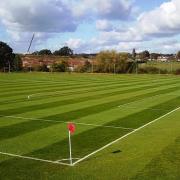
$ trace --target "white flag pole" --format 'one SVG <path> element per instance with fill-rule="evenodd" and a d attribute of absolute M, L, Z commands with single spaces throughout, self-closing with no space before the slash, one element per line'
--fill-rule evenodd
<path fill-rule="evenodd" d="M 71 142 L 71 132 L 69 130 L 69 150 L 70 160 L 69 158 L 70 162 L 70 165 L 74 164 L 72 162 L 72 155 Z"/>

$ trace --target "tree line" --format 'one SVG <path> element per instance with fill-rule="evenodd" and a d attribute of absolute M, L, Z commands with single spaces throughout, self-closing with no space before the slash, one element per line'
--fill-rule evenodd
<path fill-rule="evenodd" d="M 135 49 L 133 49 L 132 53 L 120 53 L 116 51 L 103 51 L 97 54 L 93 54 L 92 56 L 84 54 L 80 55 L 74 55 L 80 57 L 84 57 L 84 63 L 76 66 L 73 71 L 78 72 L 85 72 L 106 73 L 146 73 L 161 72 L 157 68 L 148 68 L 146 69 L 138 68 L 139 63 L 146 63 L 150 59 L 157 59 L 161 54 L 154 53 L 150 53 L 147 50 L 139 53 L 136 53 Z M 31 71 L 33 70 L 38 71 L 42 71 L 49 72 L 47 71 L 58 72 L 68 72 L 72 71 L 71 67 L 69 67 L 68 58 L 64 59 L 57 63 L 52 63 L 51 67 L 47 67 L 47 65 L 43 64 L 36 67 L 23 68 L 22 63 L 21 56 L 17 54 L 13 53 L 13 49 L 7 44 L 3 42 L 0 42 L 0 71 Z M 49 49 L 42 49 L 31 54 L 35 55 L 49 55 L 73 57 L 73 50 L 66 46 L 57 50 L 52 53 Z M 176 54 L 176 58 L 180 60 L 180 51 Z M 171 56 L 170 54 L 165 56 Z"/>
<path fill-rule="evenodd" d="M 41 49 L 43 50 L 33 52 L 32 55 L 48 55 L 63 56 L 72 56 L 73 54 L 73 50 L 67 46 L 65 46 L 61 48 L 60 49 L 53 52 L 51 50 L 47 49 Z"/>
<path fill-rule="evenodd" d="M 5 43 L 0 41 L 0 71 L 10 71 L 8 72 L 13 71 L 21 71 L 22 69 L 22 61 L 20 55 L 16 54 L 14 54 L 12 48 L 8 45 Z"/>

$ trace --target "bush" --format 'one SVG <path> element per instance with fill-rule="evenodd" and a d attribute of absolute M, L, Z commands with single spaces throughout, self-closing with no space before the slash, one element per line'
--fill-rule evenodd
<path fill-rule="evenodd" d="M 143 67 L 145 68 L 140 68 L 138 69 L 138 73 L 143 74 L 147 74 L 145 73 L 150 74 L 159 74 L 160 73 L 160 69 L 155 67 Z"/>
<path fill-rule="evenodd" d="M 143 68 L 139 68 L 138 71 L 139 74 L 168 74 L 168 71 L 165 69 L 161 69 L 154 67 L 145 67 Z"/>
<path fill-rule="evenodd" d="M 22 71 L 23 69 L 23 72 L 29 72 L 34 71 L 34 67 L 29 68 L 31 67 L 23 67 Z"/>
<path fill-rule="evenodd" d="M 49 68 L 48 70 L 47 65 L 43 64 L 45 65 L 37 66 L 35 69 L 35 71 L 45 72 L 49 72 Z"/>
<path fill-rule="evenodd" d="M 180 75 L 180 69 L 177 69 L 175 72 L 176 75 Z"/>
<path fill-rule="evenodd" d="M 160 69 L 160 74 L 168 74 L 168 70 L 164 69 Z"/>
<path fill-rule="evenodd" d="M 62 61 L 58 64 L 53 64 L 52 67 L 52 71 L 55 72 L 64 72 L 68 71 L 68 65 L 67 61 Z"/>
<path fill-rule="evenodd" d="M 87 59 L 84 63 L 84 65 L 80 65 L 75 68 L 75 72 L 85 73 L 86 71 L 88 73 L 92 71 L 92 65 L 91 64 Z"/>

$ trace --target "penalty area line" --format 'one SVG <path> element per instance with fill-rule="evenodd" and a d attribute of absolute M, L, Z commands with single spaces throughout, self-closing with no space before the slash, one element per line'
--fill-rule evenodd
<path fill-rule="evenodd" d="M 62 162 L 49 160 L 37 158 L 26 156 L 14 154 L 10 153 L 0 152 L 0 154 L 9 156 L 14 157 L 15 157 L 23 159 L 27 159 L 37 161 L 49 163 L 54 164 L 58 164 L 68 166 L 73 166 L 71 164 L 63 163 Z"/>
<path fill-rule="evenodd" d="M 15 116 L 10 116 L 0 115 L 0 117 L 8 118 L 19 119 L 27 120 L 38 121 L 50 122 L 63 123 L 67 124 L 70 122 L 62 121 L 54 120 L 44 119 L 34 118 L 30 118 Z M 74 124 L 79 125 L 87 126 L 98 127 L 108 128 L 117 129 L 133 130 L 135 129 L 132 128 L 117 126 L 109 126 L 97 124 L 91 124 L 78 122 L 74 122 L 72 121 Z"/>
<path fill-rule="evenodd" d="M 167 113 L 162 116 L 161 116 L 158 118 L 157 118 L 150 122 L 132 131 L 117 139 L 104 146 L 89 154 L 78 160 L 74 163 L 72 164 L 75 165 L 83 161 L 93 155 L 99 152 L 112 145 L 113 144 L 114 144 L 119 141 L 136 132 L 144 128 L 149 125 L 154 123 L 163 118 L 171 114 L 180 109 L 180 107 L 177 108 Z"/>

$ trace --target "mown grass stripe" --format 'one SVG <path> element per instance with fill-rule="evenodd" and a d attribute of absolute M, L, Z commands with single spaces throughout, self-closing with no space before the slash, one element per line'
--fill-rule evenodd
<path fill-rule="evenodd" d="M 100 141 L 100 145 L 102 140 L 102 144 L 105 143 L 109 142 L 110 139 L 109 138 L 113 137 L 115 138 L 122 133 L 122 137 L 123 136 L 123 132 L 117 131 L 119 132 L 114 132 L 97 128 L 92 128 L 97 130 L 93 131 L 87 130 L 81 133 L 81 136 L 86 135 L 84 134 L 90 132 L 89 139 L 87 139 L 88 137 L 81 137 L 79 140 L 87 141 L 87 145 L 90 144 L 90 146 L 88 147 L 83 144 L 81 145 L 80 143 L 79 145 L 73 144 L 76 148 L 74 152 L 77 156 L 79 152 L 82 155 L 89 152 L 90 151 L 95 148 L 97 148 L 97 144 L 99 145 L 97 142 L 96 138 L 102 134 L 105 137 L 99 137 Z M 31 153 L 33 156 L 45 157 L 49 156 L 51 158 L 55 158 L 63 156 L 63 159 L 66 154 L 61 154 L 59 155 L 58 153 L 64 152 L 64 144 L 65 142 L 67 146 L 67 139 L 65 139 L 58 143 L 54 143 L 49 144 L 49 146 L 35 150 Z M 179 97 L 176 99 L 172 99 L 166 102 L 167 107 L 163 105 L 165 103 L 159 103 L 160 108 L 172 108 L 178 104 L 179 104 Z M 12 135 L 11 133 L 9 134 L 13 137 L 17 135 L 19 137 L 21 137 L 21 135 L 26 132 L 20 131 L 23 132 L 22 134 L 17 134 L 12 132 Z M 78 136 L 80 138 L 80 134 L 76 134 L 78 135 L 73 136 L 73 142 L 77 142 L 75 140 L 76 137 L 78 140 Z M 27 134 L 31 133 L 30 132 L 33 133 L 33 130 L 31 130 L 28 132 L 28 126 L 27 126 L 24 124 L 25 129 L 27 130 Z M 139 116 L 144 114 L 145 113 L 147 113 L 147 109 L 141 111 L 142 114 L 138 114 L 140 115 Z M 121 119 L 117 119 L 117 121 L 108 122 L 111 123 L 119 123 L 119 120 Z M 144 120 L 142 119 L 138 121 L 139 124 L 144 123 Z M 159 115 L 159 111 L 157 115 L 153 110 L 151 113 L 155 115 L 152 115 L 155 116 Z M 35 131 L 41 130 L 42 129 L 41 127 L 39 128 L 34 130 Z M 137 114 L 141 112 L 139 112 L 137 113 L 132 113 L 136 116 L 138 116 Z M 10 161 L 8 162 L 13 163 L 15 161 L 11 160 Z M 53 150 L 51 149 L 54 144 L 55 146 Z M 114 107 L 109 107 L 108 110 L 113 108 Z M 172 90 L 168 88 L 167 89 L 169 94 L 169 90 Z M 6 165 L 7 162 L 6 162 L 2 164 L 5 165 Z M 135 97 L 131 98 L 131 103 L 133 98 L 134 100 L 134 98 Z M 149 116 L 153 116 L 149 113 L 148 115 Z M 97 133 L 94 136 L 93 132 Z M 119 103 L 118 101 L 118 105 L 119 105 L 123 102 Z M 29 121 L 29 126 L 31 126 L 31 124 Z M 52 107 L 50 107 L 46 109 L 50 109 Z M 84 109 L 80 109 L 81 110 L 87 110 L 83 108 Z M 94 111 L 94 114 L 96 114 L 96 111 Z M 150 119 L 149 117 L 148 118 L 147 120 L 151 120 Z M 148 109 L 148 113 L 150 110 L 151 109 Z M 130 114 L 129 116 L 128 115 L 130 121 Z M 104 104 L 105 104 L 106 107 L 106 103 L 101 103 Z M 9 137 L 4 137 L 5 139 Z M 154 108 L 155 108 L 155 106 L 151 107 Z M 46 114 L 46 111 L 43 112 Z M 78 112 L 76 113 L 80 113 L 82 112 Z M 18 139 L 17 137 L 17 141 L 18 143 Z M 100 109 L 102 108 L 100 107 L 99 107 Z M 105 110 L 101 111 L 104 112 L 104 111 Z M 82 117 L 80 116 L 79 116 L 80 118 Z M 177 87 L 176 90 L 177 92 Z M 172 92 L 174 91 L 173 89 Z M 83 148 L 84 146 L 84 150 Z"/>
<path fill-rule="evenodd" d="M 117 126 L 121 126 L 131 128 L 138 128 L 138 127 L 143 125 L 149 122 L 153 119 L 155 119 L 170 111 L 179 107 L 180 103 L 180 97 L 177 97 L 170 100 L 160 104 L 156 105 L 150 108 L 153 108 L 151 109 L 145 109 L 145 110 L 138 112 L 134 114 L 132 114 L 126 117 L 118 119 L 116 121 L 108 123 L 107 125 Z M 158 108 L 162 109 L 158 111 L 154 111 L 152 109 L 157 109 Z"/>
<path fill-rule="evenodd" d="M 117 83 L 128 82 L 126 80 L 122 80 L 124 81 L 118 79 L 118 81 L 113 81 L 114 83 L 119 82 Z M 25 85 L 27 86 L 25 87 L 29 87 L 37 85 L 36 84 L 32 83 L 33 84 L 29 83 Z M 133 80 L 132 79 L 128 80 L 129 84 L 130 83 L 134 81 L 138 81 L 136 82 L 140 81 L 137 79 Z M 141 81 L 150 81 L 152 80 L 151 79 L 147 78 L 149 79 L 144 79 L 142 80 L 141 78 Z M 21 84 L 17 85 L 18 89 L 20 85 L 23 90 L 23 84 Z M 69 84 L 66 83 L 62 83 L 65 85 L 63 86 L 67 86 Z M 99 82 L 97 83 L 102 83 L 103 82 L 105 85 L 106 83 L 103 81 Z M 75 81 L 75 85 L 76 83 L 81 84 L 79 82 L 79 80 L 76 82 Z M 57 86 L 60 84 L 56 83 L 54 84 L 52 84 Z M 171 80 L 175 80 L 175 78 L 171 78 Z M 108 83 L 112 83 L 112 81 L 111 81 L 107 83 L 108 85 Z M 5 87 L 6 87 L 9 88 L 8 87 L 5 83 Z M 3 90 L 4 87 L 0 88 Z M 154 82 L 156 80 L 152 79 Z M 8 89 L 13 89 L 12 87 Z M 47 85 L 47 83 L 43 84 L 46 85 Z M 84 83 L 87 84 L 88 80 L 87 82 Z M 161 80 L 162 82 L 163 77 Z M 38 86 L 39 84 L 40 83 L 37 84 Z M 70 84 L 73 85 L 73 83 Z M 91 82 L 93 81 L 88 81 Z M 43 85 L 42 83 L 41 86 Z M 166 78 L 165 80 L 167 80 Z"/>
<path fill-rule="evenodd" d="M 113 85 L 117 85 L 117 83 L 116 82 L 112 83 L 112 82 L 107 84 L 103 83 L 97 83 L 99 84 L 92 83 L 88 83 L 81 85 L 80 85 L 76 83 L 76 85 L 69 85 L 59 86 L 55 85 L 50 88 L 51 87 L 46 87 L 48 88 L 41 86 L 39 89 L 39 86 L 33 86 L 33 89 L 32 90 L 31 90 L 31 89 L 31 88 L 24 91 L 16 92 L 14 92 L 14 89 L 10 89 L 10 91 L 6 92 L 7 91 L 1 93 L 0 97 L 4 97 L 6 95 L 9 97 L 13 96 L 22 95 L 29 95 L 35 93 L 35 94 L 45 92 L 49 92 L 49 89 L 51 89 L 51 91 L 59 91 L 57 90 L 61 91 L 73 89 L 79 88 L 78 89 L 86 88 L 97 87 L 105 86 L 105 85 L 109 86 Z M 127 84 L 127 82 L 123 82 L 125 83 L 121 83 L 121 85 L 123 84 Z M 31 91 L 30 90 L 29 92 L 30 89 Z"/>
<path fill-rule="evenodd" d="M 17 81 L 13 82 L 15 83 L 14 85 L 18 87 L 17 84 L 17 83 L 21 85 L 25 85 L 27 86 L 28 84 L 29 86 L 36 85 L 55 85 L 53 84 L 58 85 L 72 85 L 77 83 L 77 80 L 75 80 L 71 82 L 72 81 L 68 82 L 66 82 L 68 81 L 63 79 L 62 81 L 36 81 L 30 82 L 32 81 L 26 81 L 25 84 L 23 83 L 25 82 Z M 103 79 L 104 80 L 100 79 L 98 82 L 95 78 L 92 82 L 92 79 L 87 79 L 86 81 L 82 81 L 78 79 L 78 83 L 81 84 L 87 84 L 87 82 L 100 83 L 108 83 L 117 82 L 117 81 L 113 79 L 109 80 Z M 132 79 L 132 78 L 128 80 L 129 82 L 138 81 L 137 77 L 136 79 Z M 122 79 L 118 79 L 118 82 L 126 82 L 126 80 Z M 10 83 L 8 80 L 6 84 L 6 82 L 3 82 L 6 87 L 10 86 L 7 84 L 8 83 Z M 142 79 L 142 81 L 145 80 L 150 80 L 150 78 L 145 78 L 147 79 Z M 51 82 L 50 83 L 50 84 L 47 83 Z M 11 87 L 12 84 L 10 84 Z"/>
<path fill-rule="evenodd" d="M 128 133 L 132 131 L 120 130 L 121 131 L 116 130 L 113 130 L 97 127 L 98 128 L 94 128 L 87 131 L 83 131 L 82 133 L 76 134 L 73 137 L 73 153 L 75 157 L 82 157 L 88 154 L 101 147 L 102 147 L 111 142 L 119 137 L 119 138 Z M 57 158 L 64 157 L 66 154 L 68 138 L 62 141 L 50 145 L 42 149 L 37 150 L 27 155 L 38 157 L 47 157 L 51 159 L 55 159 Z M 138 118 L 142 121 L 138 121 L 138 126 L 136 126 L 137 128 L 142 126 L 152 121 L 177 108 L 179 104 L 180 96 L 178 100 L 178 101 L 174 102 L 174 99 L 158 105 L 157 105 L 153 107 L 160 106 L 168 106 L 169 103 L 173 103 L 174 106 L 170 107 L 168 112 L 163 112 L 156 114 L 157 113 L 153 114 L 152 113 L 151 111 L 152 116 L 148 117 L 142 116 L 142 115 L 147 113 L 147 110 L 144 110 L 139 113 L 142 113 L 138 115 Z M 98 142 L 93 140 L 98 139 Z M 110 123 L 106 124 L 104 125 L 110 125 L 108 124 Z"/>
<path fill-rule="evenodd" d="M 23 122 L 19 123 L 4 127 L 1 127 L 0 130 L 0 140 L 21 135 L 26 133 L 29 132 L 35 131 L 35 130 L 43 128 L 54 125 L 53 123 L 51 124 L 46 124 L 44 125 L 40 123 L 42 122 L 37 123 L 37 124 L 32 121 L 30 120 L 32 119 L 27 119 L 31 121 Z M 120 125 L 118 124 L 114 125 L 115 122 L 111 122 L 110 124 L 104 126 L 109 127 L 120 127 L 131 128 L 135 128 L 133 127 L 125 127 L 128 125 Z M 47 119 L 47 122 L 61 123 L 65 121 L 67 121 L 67 118 L 66 120 L 62 119 L 63 120 L 52 121 L 48 121 Z M 137 113 L 137 116 L 139 116 L 139 113 Z M 99 113 L 99 112 L 100 111 L 96 112 Z M 123 118 L 126 119 L 126 118 L 127 117 Z M 148 110 L 147 112 L 149 112 Z M 46 119 L 45 117 L 44 119 Z M 80 124 L 79 122 L 78 124 Z M 6 132 L 8 133 L 5 133 Z"/>
<path fill-rule="evenodd" d="M 161 90 L 144 94 L 129 98 L 126 98 L 121 100 L 117 100 L 105 103 L 92 106 L 84 108 L 81 108 L 77 110 L 69 111 L 67 112 L 54 115 L 45 117 L 45 119 L 50 119 L 61 120 L 68 121 L 69 119 L 74 120 L 79 119 L 77 118 L 83 117 L 94 114 L 98 113 L 115 108 L 117 108 L 119 105 L 128 103 L 130 102 L 139 100 L 145 98 L 154 96 L 160 94 L 166 94 L 170 91 L 172 92 L 177 90 L 177 88 L 176 87 L 172 87 L 170 88 Z"/>
<path fill-rule="evenodd" d="M 124 87 L 122 88 L 126 87 L 130 87 L 134 84 L 131 84 L 127 83 L 129 84 L 126 84 L 122 85 L 124 84 L 116 85 L 116 84 L 112 86 L 113 85 L 109 85 L 103 86 L 99 85 L 99 89 L 98 87 L 97 89 L 98 86 L 92 87 L 87 89 L 87 88 L 84 89 L 83 87 L 82 90 L 78 90 L 82 88 L 78 88 L 77 90 L 72 90 L 74 91 L 67 92 L 67 88 L 65 94 L 63 91 L 64 91 L 66 90 L 61 91 L 62 93 L 61 96 L 68 95 L 72 93 L 81 94 L 85 92 L 85 93 L 95 91 L 99 91 L 103 89 L 104 90 L 111 88 Z M 17 96 L 15 96 L 16 100 L 15 101 L 11 100 L 0 101 L 2 102 L 0 103 L 6 104 L 15 102 L 13 103 L 16 103 L 17 101 L 21 102 L 21 100 L 25 101 L 24 100 L 25 97 L 17 99 Z M 142 83 L 137 83 L 133 85 L 141 85 L 145 83 L 140 82 Z M 36 99 L 32 99 L 34 100 L 38 100 L 36 96 Z M 51 97 L 49 94 L 49 98 Z M 58 95 L 58 94 L 56 95 L 57 97 Z M 41 91 L 42 92 L 44 89 Z M 51 95 L 54 96 L 55 96 L 55 95 Z M 46 98 L 48 97 L 47 95 Z M 176 83 L 175 81 L 174 83 Z M 51 90 L 52 92 L 52 89 Z M 22 96 L 22 93 L 21 94 Z M 26 95 L 27 97 L 27 94 Z"/>
<path fill-rule="evenodd" d="M 153 88 L 154 86 L 155 85 L 150 85 L 148 86 L 143 87 L 139 87 L 132 89 L 122 90 L 115 92 L 108 93 L 97 95 L 91 96 L 93 97 L 88 96 L 86 97 L 73 99 L 61 101 L 59 101 L 48 103 L 44 103 L 40 105 L 35 105 L 16 108 L 12 109 L 0 110 L 0 114 L 7 115 L 13 115 L 18 114 L 22 112 L 24 113 L 27 112 L 34 111 L 42 109 L 47 109 L 51 107 L 57 107 L 59 106 L 73 104 L 82 102 L 89 101 L 89 99 L 93 100 L 94 99 L 99 99 L 116 95 L 119 93 L 123 94 L 124 93 L 136 92 L 139 91 Z M 163 85 L 159 85 L 155 87 L 162 86 Z M 174 87 L 173 88 L 174 90 Z"/>
<path fill-rule="evenodd" d="M 112 82 L 105 84 L 107 83 L 102 82 L 95 84 L 97 83 L 92 83 L 86 82 L 86 84 L 82 84 L 82 85 L 78 83 L 78 86 L 77 83 L 73 85 L 74 84 L 63 85 L 59 86 L 56 84 L 52 86 L 47 86 L 47 88 L 54 87 L 55 87 L 55 90 L 67 90 L 73 88 L 82 87 L 86 86 L 85 87 L 90 87 L 96 85 L 96 87 L 103 85 L 103 86 L 107 85 L 108 86 L 113 85 L 119 83 L 117 84 L 121 83 L 118 81 L 119 82 Z M 3 97 L 5 95 L 9 95 L 9 96 L 22 94 L 23 92 L 27 92 L 28 95 L 29 90 L 33 90 L 31 93 L 32 94 L 34 90 L 35 93 L 36 92 L 42 92 L 41 90 L 39 91 L 39 89 L 42 89 L 44 93 L 45 90 L 46 92 L 46 86 L 42 86 L 42 84 L 40 87 L 42 88 L 39 88 L 39 84 L 37 86 L 35 85 L 28 87 L 28 89 L 24 91 L 21 88 L 21 92 L 11 93 L 16 89 L 10 88 L 11 89 L 5 88 L 8 89 L 8 92 L 5 92 L 4 95 L 2 91 L 1 95 L 2 94 L 1 96 Z M 126 81 L 122 83 L 121 84 L 121 85 L 124 84 L 129 84 L 132 82 L 126 82 Z M 133 81 L 133 83 L 137 83 L 140 81 Z M 64 87 L 65 87 L 65 89 L 61 88 Z M 22 86 L 21 84 L 18 86 Z M 141 82 L 142 84 L 144 83 L 142 82 Z M 48 88 L 47 92 L 49 90 Z M 88 83 L 88 86 L 87 85 Z M 38 88 L 38 91 L 37 90 Z"/>
<path fill-rule="evenodd" d="M 19 124 L 15 124 L 10 126 L 0 127 L 0 141 L 2 140 L 11 138 L 22 135 L 23 134 L 28 133 L 33 131 L 38 130 L 54 125 L 58 123 L 58 122 L 53 121 L 53 122 L 44 121 L 43 123 L 39 121 L 34 121 L 32 124 L 32 121 L 26 121 L 28 122 L 23 122 Z"/>

